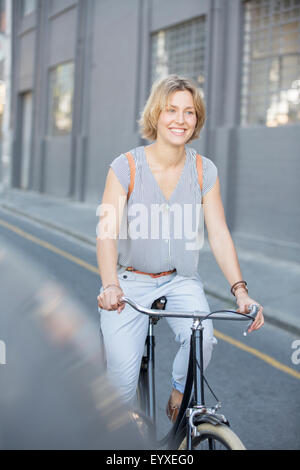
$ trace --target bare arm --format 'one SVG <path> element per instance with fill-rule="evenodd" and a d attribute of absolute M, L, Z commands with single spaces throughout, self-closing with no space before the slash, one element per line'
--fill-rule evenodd
<path fill-rule="evenodd" d="M 119 233 L 120 223 L 127 197 L 126 193 L 112 169 L 110 169 L 108 173 L 100 209 L 99 223 L 97 227 L 97 260 L 102 284 L 104 288 L 109 285 L 115 285 L 119 286 L 119 282 L 117 274 L 117 260 L 118 256 L 117 249 L 117 238 Z M 98 297 L 98 302 L 100 307 L 109 310 L 115 310 L 119 306 L 116 301 L 117 297 L 121 293 L 121 289 L 108 289 L 109 296 L 102 294 Z M 118 311 L 121 311 L 122 307 L 119 307 Z"/>
<path fill-rule="evenodd" d="M 214 187 L 203 197 L 204 214 L 208 235 L 208 240 L 213 253 L 218 264 L 224 275 L 231 286 L 236 282 L 243 279 L 235 247 L 227 225 L 222 200 L 221 200 L 219 179 L 218 177 Z"/>
<path fill-rule="evenodd" d="M 222 201 L 220 191 L 220 183 L 218 177 L 216 182 L 212 189 L 203 197 L 204 212 L 204 216 L 208 234 L 208 240 L 212 251 L 219 266 L 230 286 L 243 279 L 237 254 L 230 232 L 227 225 Z M 247 313 L 247 306 L 256 301 L 249 297 L 246 290 L 242 286 L 236 290 L 236 297 L 239 308 L 240 313 Z M 253 323 L 249 331 L 256 329 L 263 325 L 262 306 L 256 319 Z"/>

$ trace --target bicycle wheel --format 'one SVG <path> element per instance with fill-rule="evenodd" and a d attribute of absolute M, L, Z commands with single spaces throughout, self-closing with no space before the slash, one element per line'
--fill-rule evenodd
<path fill-rule="evenodd" d="M 221 424 L 214 425 L 209 423 L 203 423 L 199 425 L 198 424 L 197 429 L 200 435 L 192 439 L 192 446 L 193 450 L 246 450 L 243 444 L 238 437 L 228 426 Z M 183 450 L 186 449 L 186 437 L 180 445 L 179 450 Z"/>

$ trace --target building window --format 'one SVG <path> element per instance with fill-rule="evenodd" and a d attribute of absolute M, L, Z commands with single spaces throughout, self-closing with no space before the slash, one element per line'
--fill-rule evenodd
<path fill-rule="evenodd" d="M 244 40 L 241 103 L 241 125 L 264 125 L 271 127 L 296 123 L 300 122 L 300 0 L 247 0 L 244 4 Z"/>
<path fill-rule="evenodd" d="M 49 106 L 48 129 L 48 135 L 62 135 L 70 133 L 72 129 L 72 116 L 73 102 L 74 80 L 74 62 L 68 62 L 60 65 L 50 70 L 49 81 Z"/>
<path fill-rule="evenodd" d="M 23 16 L 26 16 L 32 13 L 36 10 L 37 6 L 37 0 L 22 0 L 22 12 Z"/>
<path fill-rule="evenodd" d="M 165 29 L 152 34 L 151 43 L 151 77 L 152 83 L 157 79 L 172 74 L 184 75 L 194 80 L 203 92 L 204 86 L 205 46 L 205 16 L 200 17 L 180 24 L 176 26 Z"/>

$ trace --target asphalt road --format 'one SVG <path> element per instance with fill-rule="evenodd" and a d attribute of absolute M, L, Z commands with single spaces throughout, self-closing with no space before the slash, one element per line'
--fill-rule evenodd
<path fill-rule="evenodd" d="M 258 332 L 254 332 L 246 337 L 242 335 L 245 323 L 219 321 L 215 321 L 215 335 L 219 342 L 214 348 L 213 357 L 206 371 L 206 377 L 222 404 L 221 412 L 228 418 L 232 428 L 238 435 L 248 449 L 300 449 L 300 364 L 293 363 L 292 356 L 300 359 L 300 352 L 295 357 L 294 341 L 300 339 L 291 333 L 267 324 Z M 95 328 L 99 328 L 99 318 L 96 299 L 101 284 L 97 268 L 95 249 L 72 238 L 44 227 L 20 216 L 13 215 L 7 211 L 0 210 L 0 247 L 14 247 L 26 254 L 27 258 L 47 272 L 49 279 L 58 282 L 67 290 L 78 305 L 82 305 L 95 323 Z M 157 396 L 158 436 L 162 437 L 170 427 L 165 414 L 165 407 L 170 391 L 170 378 L 172 367 L 172 362 L 178 347 L 165 320 L 161 320 L 155 328 L 156 342 L 156 374 Z M 208 297 L 211 309 L 232 308 L 214 298 Z M 208 404 L 214 405 L 214 399 L 207 390 L 206 395 Z M 4 304 L 10 299 L 1 299 Z M 30 276 L 30 264 L 27 268 Z"/>

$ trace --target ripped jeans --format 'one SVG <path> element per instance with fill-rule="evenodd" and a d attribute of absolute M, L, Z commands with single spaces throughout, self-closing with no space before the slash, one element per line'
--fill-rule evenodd
<path fill-rule="evenodd" d="M 120 314 L 115 311 L 109 311 L 98 308 L 106 356 L 108 377 L 117 390 L 120 397 L 125 403 L 131 404 L 135 397 L 141 361 L 148 329 L 149 317 L 138 312 L 127 304 Z M 197 310 L 211 312 L 204 292 L 202 282 L 198 273 L 191 277 L 180 276 L 176 272 L 156 278 L 143 274 L 122 270 L 120 268 L 118 275 L 119 281 L 125 296 L 131 298 L 139 304 L 151 309 L 152 302 L 162 296 L 166 296 L 167 300 L 166 310 L 173 311 L 192 311 Z M 175 340 L 181 344 L 173 362 L 172 379 L 172 386 L 183 393 L 186 380 L 190 347 L 191 326 L 194 320 L 187 318 L 165 318 L 175 334 Z M 203 322 L 203 348 L 204 370 L 207 366 L 212 356 L 213 344 L 217 342 L 213 335 L 213 327 L 212 320 L 208 319 Z"/>

